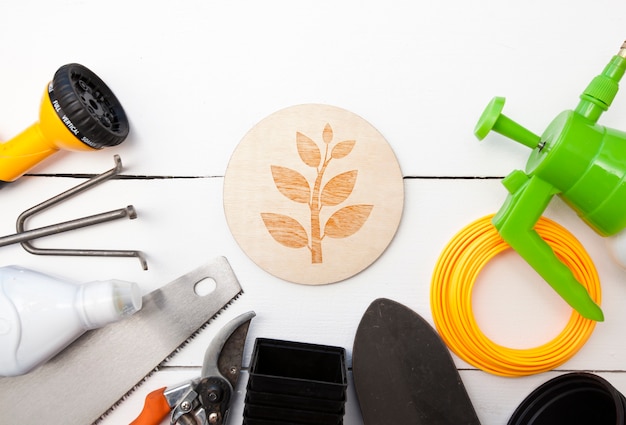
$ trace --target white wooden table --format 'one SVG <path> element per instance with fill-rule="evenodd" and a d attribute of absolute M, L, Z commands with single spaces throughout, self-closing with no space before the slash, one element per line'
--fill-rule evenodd
<path fill-rule="evenodd" d="M 1 248 L 0 265 L 15 264 L 82 282 L 110 278 L 137 281 L 145 294 L 220 254 L 228 258 L 246 293 L 159 372 L 153 375 L 103 421 L 105 425 L 129 423 L 139 412 L 148 391 L 198 375 L 204 349 L 222 324 L 245 311 L 255 310 L 243 363 L 247 367 L 256 336 L 345 347 L 351 368 L 352 345 L 359 320 L 370 302 L 381 296 L 400 301 L 432 322 L 428 296 L 431 274 L 439 254 L 451 237 L 466 224 L 498 209 L 507 195 L 499 180 L 526 162 L 529 150 L 496 134 L 479 143 L 472 134 L 475 123 L 487 102 L 495 95 L 507 97 L 506 114 L 539 134 L 555 115 L 576 105 L 580 93 L 619 48 L 625 37 L 626 3 L 614 1 L 496 1 L 492 0 L 425 2 L 397 1 L 186 1 L 180 2 L 111 0 L 107 2 L 25 0 L 0 2 L 0 139 L 8 140 L 35 120 L 41 94 L 59 65 L 81 62 L 103 78 L 123 103 L 132 125 L 130 137 L 118 147 L 94 153 L 60 153 L 17 182 L 1 190 L 0 234 L 12 234 L 18 213 L 84 180 L 80 175 L 100 173 L 112 167 L 112 155 L 121 155 L 125 178 L 113 180 L 32 220 L 33 227 L 134 204 L 139 219 L 123 220 L 41 240 L 39 246 L 137 249 L 145 252 L 150 270 L 142 271 L 137 260 L 32 256 L 18 245 Z M 323 103 L 345 108 L 363 117 L 384 135 L 398 158 L 404 176 L 405 208 L 397 235 L 382 256 L 366 270 L 340 283 L 312 287 L 285 282 L 260 269 L 243 253 L 228 230 L 222 203 L 223 180 L 229 157 L 246 132 L 260 120 L 279 109 L 302 103 Z M 626 273 L 610 260 L 603 240 L 581 222 L 565 204 L 556 199 L 545 213 L 577 235 L 593 258 L 601 277 L 606 321 L 598 325 L 590 340 L 572 360 L 553 372 L 515 379 L 492 376 L 454 358 L 483 425 L 502 425 L 528 393 L 553 376 L 572 370 L 594 371 L 626 393 L 626 351 L 622 326 L 626 325 Z M 510 346 L 529 347 L 551 339 L 564 325 L 572 310 L 515 254 L 506 254 L 485 269 L 473 299 L 481 329 L 496 341 Z M 600 123 L 626 130 L 626 94 L 620 93 Z M 247 376 L 244 370 L 234 402 L 230 424 L 241 423 Z M 344 424 L 363 423 L 351 380 Z"/>

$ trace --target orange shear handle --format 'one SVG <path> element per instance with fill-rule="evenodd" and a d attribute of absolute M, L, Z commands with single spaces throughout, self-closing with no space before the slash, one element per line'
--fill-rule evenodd
<path fill-rule="evenodd" d="M 143 409 L 140 415 L 129 425 L 159 425 L 166 416 L 170 413 L 171 409 L 164 395 L 165 387 L 163 387 L 152 392 L 147 395 L 145 401 Z"/>

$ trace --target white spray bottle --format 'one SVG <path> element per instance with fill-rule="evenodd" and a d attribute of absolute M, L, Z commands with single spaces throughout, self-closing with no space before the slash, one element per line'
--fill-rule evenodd
<path fill-rule="evenodd" d="M 141 308 L 142 300 L 138 284 L 116 280 L 98 281 L 81 284 L 75 284 L 31 270 L 15 266 L 0 267 L 0 376 L 15 376 L 25 374 L 53 357 L 87 330 L 98 328 L 131 315 Z"/>

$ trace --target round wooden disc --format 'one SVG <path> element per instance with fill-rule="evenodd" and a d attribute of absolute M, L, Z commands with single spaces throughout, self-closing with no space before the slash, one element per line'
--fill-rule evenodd
<path fill-rule="evenodd" d="M 362 118 L 346 110 L 327 105 L 307 104 L 283 109 L 264 119 L 248 132 L 233 153 L 226 172 L 224 186 L 224 209 L 230 230 L 243 251 L 259 266 L 275 276 L 290 282 L 315 285 L 337 282 L 357 274 L 376 260 L 388 246 L 396 232 L 402 215 L 404 196 L 402 173 L 393 151 L 380 133 Z"/>

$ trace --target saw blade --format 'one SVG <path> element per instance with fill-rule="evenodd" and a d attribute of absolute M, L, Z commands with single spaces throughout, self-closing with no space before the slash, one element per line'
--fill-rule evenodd
<path fill-rule="evenodd" d="M 29 374 L 17 377 L 0 378 L 0 410 L 4 418 L 10 418 L 11 423 L 31 424 L 44 423 L 51 425 L 84 425 L 98 421 L 173 354 L 185 345 L 193 336 L 243 292 L 226 258 L 218 257 L 212 261 L 144 296 L 142 309 L 129 318 L 86 333 L 53 359 Z M 195 285 L 206 279 L 213 279 L 216 283 L 215 290 L 203 297 L 195 293 Z"/>

